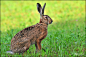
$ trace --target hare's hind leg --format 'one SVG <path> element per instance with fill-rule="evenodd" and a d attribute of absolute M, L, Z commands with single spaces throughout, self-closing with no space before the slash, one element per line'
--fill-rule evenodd
<path fill-rule="evenodd" d="M 24 57 L 24 53 L 27 52 L 27 51 L 29 48 L 31 44 L 29 43 L 28 45 L 28 43 L 23 47 L 24 51 L 22 53 L 22 57 Z"/>
<path fill-rule="evenodd" d="M 24 52 L 22 52 L 24 55 L 25 51 L 26 53 L 29 48 L 31 44 L 30 43 L 29 41 L 23 48 L 22 51 Z"/>

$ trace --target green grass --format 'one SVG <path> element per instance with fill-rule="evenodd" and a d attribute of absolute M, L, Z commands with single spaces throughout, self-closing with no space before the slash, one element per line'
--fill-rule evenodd
<path fill-rule="evenodd" d="M 46 2 L 45 13 L 45 15 L 49 15 L 53 20 L 53 23 L 48 26 L 48 33 L 47 37 L 41 42 L 42 49 L 43 48 L 47 51 L 45 52 L 42 50 L 36 54 L 34 53 L 36 48 L 35 49 L 35 45 L 30 46 L 29 50 L 27 50 L 27 51 L 24 55 L 24 56 L 28 57 L 29 56 L 34 56 L 34 57 L 38 56 L 41 57 L 39 56 L 45 57 L 43 56 L 48 57 L 52 57 L 50 56 L 55 57 L 55 56 L 60 57 L 68 57 L 83 56 L 81 57 L 86 56 L 85 53 L 86 49 L 85 48 L 85 5 L 86 7 L 85 2 L 86 1 L 1 1 L 1 43 L 0 47 L 1 45 L 1 50 L 0 52 L 2 57 L 5 56 L 7 57 L 10 56 L 12 55 L 9 54 L 6 54 L 6 51 L 9 51 L 10 49 L 11 40 L 14 35 L 23 29 L 32 25 L 36 25 L 34 24 L 39 23 L 40 19 L 40 15 L 37 10 L 37 6 L 36 6 L 38 2 L 43 6 L 45 2 Z M 12 56 L 18 56 L 21 57 L 22 55 L 15 54 L 13 55 Z"/>

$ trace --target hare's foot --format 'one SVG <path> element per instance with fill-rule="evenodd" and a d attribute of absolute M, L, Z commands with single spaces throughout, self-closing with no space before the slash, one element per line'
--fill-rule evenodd
<path fill-rule="evenodd" d="M 29 50 L 30 44 L 27 43 L 22 49 L 23 53 L 22 51 L 23 56 L 26 51 L 27 53 L 28 48 Z"/>

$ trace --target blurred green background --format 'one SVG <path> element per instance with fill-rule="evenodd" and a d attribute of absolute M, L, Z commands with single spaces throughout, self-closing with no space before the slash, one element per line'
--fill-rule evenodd
<path fill-rule="evenodd" d="M 42 44 L 42 48 L 43 48 L 47 51 L 45 52 L 41 50 L 39 53 L 35 54 L 34 53 L 35 49 L 35 45 L 32 45 L 29 49 L 27 53 L 26 51 L 27 57 L 30 56 L 63 56 L 61 57 L 66 56 L 86 56 L 85 54 L 84 54 L 86 50 L 85 49 L 85 10 L 86 4 L 85 6 L 85 1 L 1 1 L 1 52 L 2 56 L 8 56 L 8 54 L 6 54 L 6 51 L 10 50 L 10 46 L 12 37 L 17 33 L 25 28 L 36 24 L 39 23 L 40 19 L 40 15 L 37 10 L 37 3 L 39 3 L 43 6 L 45 2 L 46 4 L 46 5 L 45 9 L 44 14 L 50 16 L 52 18 L 53 22 L 53 23 L 48 26 L 48 33 L 47 37 L 43 40 L 41 44 Z M 14 54 L 16 55 L 11 55 L 14 56 L 21 56 L 23 55 Z M 29 52 L 30 51 L 32 52 Z M 10 54 L 9 55 L 10 57 Z"/>

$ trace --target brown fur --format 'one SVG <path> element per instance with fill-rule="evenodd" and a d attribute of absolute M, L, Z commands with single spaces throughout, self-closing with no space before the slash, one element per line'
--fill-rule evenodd
<path fill-rule="evenodd" d="M 23 53 L 29 49 L 30 45 L 35 44 L 37 52 L 38 51 L 41 49 L 41 42 L 47 35 L 47 30 L 48 24 L 51 24 L 52 23 L 52 19 L 47 15 L 42 15 L 41 19 L 40 17 L 40 22 L 35 25 L 28 27 L 19 32 L 12 38 L 11 43 L 11 51 L 15 53 Z"/>

